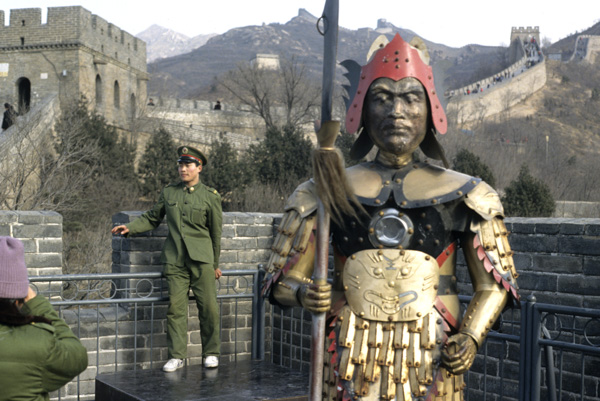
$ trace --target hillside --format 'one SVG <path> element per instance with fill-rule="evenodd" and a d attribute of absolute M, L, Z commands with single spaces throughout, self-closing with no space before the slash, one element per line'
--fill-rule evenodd
<path fill-rule="evenodd" d="M 556 200 L 600 201 L 600 157 L 600 132 L 598 128 L 600 124 L 600 64 L 592 65 L 585 63 L 564 63 L 557 61 L 547 61 L 547 83 L 544 88 L 509 110 L 486 120 L 472 123 L 467 126 L 458 126 L 452 120 L 449 132 L 442 139 L 450 161 L 461 148 L 466 148 L 478 155 L 492 170 L 497 182 L 496 188 L 500 191 L 516 177 L 522 164 L 527 164 L 533 175 L 549 185 Z"/>
<path fill-rule="evenodd" d="M 168 96 L 191 98 L 207 92 L 215 77 L 228 70 L 235 68 L 238 63 L 249 61 L 259 53 L 276 54 L 288 57 L 293 54 L 300 63 L 305 64 L 315 79 L 320 80 L 322 68 L 323 40 L 315 28 L 317 18 L 309 13 L 301 9 L 296 17 L 284 24 L 274 24 L 236 28 L 208 40 L 205 45 L 189 53 L 155 61 L 147 66 L 152 78 L 149 83 L 149 93 L 158 93 Z M 485 76 L 492 66 L 502 68 L 506 62 L 504 58 L 505 48 L 471 45 L 460 48 L 453 48 L 428 41 L 423 38 L 428 47 L 433 64 L 439 65 L 441 71 L 447 78 L 438 80 L 438 84 L 443 86 L 440 90 L 457 87 L 469 83 L 473 75 L 483 71 Z M 339 33 L 338 60 L 353 59 L 363 62 L 369 48 L 375 38 L 381 34 L 386 34 L 390 39 L 396 32 L 409 42 L 416 32 L 396 27 L 380 19 L 376 29 L 367 28 L 352 30 L 341 27 Z M 342 82 L 341 67 L 337 78 Z"/>
<path fill-rule="evenodd" d="M 458 150 L 466 147 L 478 155 L 493 169 L 499 192 L 516 177 L 522 164 L 528 164 L 533 174 L 549 185 L 556 199 L 600 201 L 600 157 L 600 133 L 597 128 L 600 124 L 600 70 L 597 65 L 547 61 L 547 86 L 515 107 L 485 120 L 463 126 L 450 121 L 449 134 L 441 138 L 451 160 Z M 299 15 L 286 23 L 237 28 L 212 38 L 203 46 L 187 54 L 156 61 L 148 66 L 151 77 L 148 92 L 171 96 L 213 100 L 224 94 L 213 87 L 215 77 L 243 62 L 249 61 L 259 53 L 279 54 L 284 57 L 292 55 L 305 65 L 315 81 L 320 81 L 323 49 L 322 38 L 315 29 L 316 18 L 300 9 Z M 479 78 L 490 76 L 507 66 L 507 48 L 475 45 L 453 48 L 424 39 L 428 47 L 434 68 L 438 92 L 468 84 Z M 340 28 L 338 54 L 338 60 L 354 59 L 362 63 L 373 40 L 382 33 L 391 38 L 397 31 L 407 41 L 417 34 L 379 20 L 376 29 L 366 28 L 355 30 Z M 567 59 L 577 38 L 573 35 L 554 44 L 547 51 L 561 50 Z M 584 31 L 579 34 L 600 34 L 600 23 Z M 340 84 L 345 83 L 340 66 L 337 77 Z"/>

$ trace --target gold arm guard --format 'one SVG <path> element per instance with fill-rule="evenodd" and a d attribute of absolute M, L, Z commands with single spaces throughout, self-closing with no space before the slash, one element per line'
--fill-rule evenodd
<path fill-rule="evenodd" d="M 490 220 L 480 220 L 472 223 L 471 228 L 472 233 L 467 236 L 463 250 L 475 292 L 465 314 L 459 331 L 472 337 L 479 347 L 509 301 L 518 301 L 518 287 L 516 281 L 517 276 L 508 240 L 508 233 L 502 219 L 495 217 Z"/>
<path fill-rule="evenodd" d="M 303 283 L 310 283 L 314 265 L 315 239 L 314 231 L 316 219 L 315 214 L 304 217 L 294 209 L 290 209 L 284 216 L 278 228 L 278 232 L 274 241 L 270 258 L 267 265 L 267 271 L 273 277 L 264 285 L 268 287 L 273 286 L 272 291 L 274 299 L 281 305 L 296 306 L 300 305 L 297 295 L 298 290 Z"/>

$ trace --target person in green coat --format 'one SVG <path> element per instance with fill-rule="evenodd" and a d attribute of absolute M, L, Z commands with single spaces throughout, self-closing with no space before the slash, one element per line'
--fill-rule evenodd
<path fill-rule="evenodd" d="M 88 364 L 87 351 L 65 322 L 58 315 L 46 298 L 37 294 L 29 285 L 28 275 L 24 257 L 24 246 L 20 240 L 10 237 L 0 237 L 0 401 L 18 400 L 39 401 L 49 401 L 49 393 L 58 390 L 86 369 Z"/>
<path fill-rule="evenodd" d="M 112 233 L 128 236 L 145 232 L 158 227 L 165 216 L 169 232 L 164 244 L 160 260 L 164 265 L 164 274 L 167 280 L 170 301 L 167 316 L 167 339 L 169 359 L 163 367 L 165 372 L 173 372 L 183 366 L 183 361 L 187 356 L 187 340 L 188 294 L 190 287 L 196 299 L 201 331 L 202 351 L 205 367 L 217 367 L 220 350 L 219 315 L 215 280 L 221 277 L 219 266 L 220 245 L 222 229 L 222 216 L 221 199 L 217 191 L 202 184 L 199 176 L 207 161 L 206 157 L 198 150 L 189 146 L 178 147 L 178 169 L 181 183 L 165 186 L 155 206 L 127 225 L 118 225 L 112 229 Z"/>

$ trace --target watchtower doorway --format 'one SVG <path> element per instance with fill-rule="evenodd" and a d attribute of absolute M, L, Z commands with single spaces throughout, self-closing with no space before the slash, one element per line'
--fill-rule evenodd
<path fill-rule="evenodd" d="M 30 108 L 31 96 L 31 83 L 29 79 L 22 77 L 17 80 L 18 96 L 18 111 L 20 115 L 22 115 L 28 112 Z"/>

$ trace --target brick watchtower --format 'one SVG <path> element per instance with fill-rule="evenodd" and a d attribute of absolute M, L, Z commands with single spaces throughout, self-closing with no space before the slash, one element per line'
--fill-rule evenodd
<path fill-rule="evenodd" d="M 540 33 L 539 26 L 531 27 L 512 27 L 510 41 L 511 44 L 515 39 L 519 38 L 522 42 L 526 40 L 530 41 L 533 37 L 538 44 L 541 45 L 540 38 Z"/>
<path fill-rule="evenodd" d="M 89 100 L 91 105 L 112 124 L 127 129 L 128 122 L 136 112 L 138 103 L 145 104 L 148 75 L 146 71 L 146 43 L 79 6 L 48 8 L 47 22 L 42 25 L 40 8 L 17 9 L 10 11 L 10 24 L 5 26 L 5 12 L 0 9 L 0 101 L 15 104 L 22 113 L 42 99 L 54 95 L 58 95 L 62 106 L 74 103 L 83 95 Z"/>

